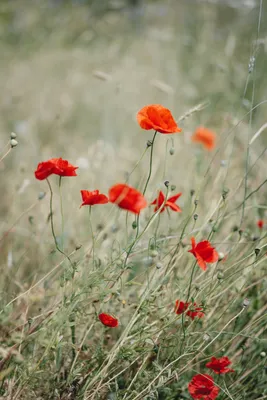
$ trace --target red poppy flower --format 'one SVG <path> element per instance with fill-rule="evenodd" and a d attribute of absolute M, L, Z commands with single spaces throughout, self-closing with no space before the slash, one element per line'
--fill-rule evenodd
<path fill-rule="evenodd" d="M 177 200 L 182 194 L 183 193 L 179 193 L 173 196 L 168 199 L 163 207 L 160 212 L 162 212 L 164 211 L 166 207 L 170 207 L 173 211 L 177 212 L 181 212 L 181 211 L 180 207 L 176 204 L 175 203 Z M 154 209 L 155 212 L 159 210 L 160 207 L 164 204 L 165 200 L 165 196 L 163 192 L 161 191 L 160 190 L 158 197 L 150 204 L 152 205 L 156 205 L 156 207 Z"/>
<path fill-rule="evenodd" d="M 40 180 L 44 180 L 45 179 L 52 174 L 55 174 L 61 176 L 77 176 L 76 172 L 75 170 L 79 167 L 76 167 L 70 164 L 67 160 L 63 160 L 62 158 L 55 158 L 44 162 L 39 163 L 35 172 L 35 177 Z"/>
<path fill-rule="evenodd" d="M 147 202 L 144 196 L 138 191 L 136 189 L 125 184 L 117 184 L 109 189 L 109 201 L 117 204 L 121 208 L 129 211 L 136 214 L 139 214 L 141 210 L 147 206 Z"/>
<path fill-rule="evenodd" d="M 223 374 L 231 372 L 234 372 L 234 370 L 227 367 L 232 363 L 227 356 L 223 356 L 225 357 L 218 358 L 212 357 L 210 363 L 209 361 L 206 365 L 206 367 L 211 369 L 217 374 Z"/>
<path fill-rule="evenodd" d="M 203 308 L 201 306 L 197 306 L 196 302 L 195 304 L 194 302 L 190 307 L 190 308 L 186 313 L 186 315 L 190 317 L 193 321 L 196 317 L 200 318 L 204 317 Z"/>
<path fill-rule="evenodd" d="M 215 142 L 216 136 L 214 132 L 206 128 L 201 126 L 196 129 L 193 136 L 191 138 L 193 142 L 198 142 L 202 144 L 207 150 L 211 151 L 215 146 Z"/>
<path fill-rule="evenodd" d="M 149 130 L 154 129 L 154 130 L 164 134 L 169 134 L 179 132 L 181 132 L 181 130 L 177 125 L 169 109 L 166 108 L 161 105 L 157 104 L 153 104 L 144 107 L 138 112 L 137 116 L 137 120 L 139 124 L 142 129 Z"/>
<path fill-rule="evenodd" d="M 182 314 L 188 309 L 189 303 L 178 300 L 176 300 L 175 307 L 175 313 L 179 315 Z"/>
<path fill-rule="evenodd" d="M 264 225 L 264 221 L 262 220 L 258 220 L 257 223 L 257 227 L 258 225 L 259 229 L 262 229 Z"/>
<path fill-rule="evenodd" d="M 85 206 L 83 205 L 88 205 L 90 206 L 98 204 L 104 204 L 108 203 L 108 199 L 106 195 L 102 194 L 99 194 L 99 190 L 95 190 L 91 192 L 86 190 L 80 190 L 83 202 L 80 207 Z"/>
<path fill-rule="evenodd" d="M 98 317 L 100 321 L 101 321 L 103 325 L 114 328 L 115 326 L 116 328 L 119 324 L 119 323 L 118 319 L 114 318 L 112 315 L 104 313 L 100 313 Z"/>
<path fill-rule="evenodd" d="M 192 379 L 188 386 L 188 388 L 189 392 L 193 399 L 206 400 L 213 400 L 217 398 L 219 391 L 219 389 L 216 385 L 215 387 L 213 379 L 210 375 L 206 374 L 196 374 Z"/>
<path fill-rule="evenodd" d="M 213 263 L 217 261 L 219 257 L 217 251 L 211 246 L 210 242 L 206 240 L 200 242 L 196 245 L 195 239 L 193 236 L 191 239 L 192 246 L 192 250 L 187 251 L 193 254 L 197 260 L 197 262 L 201 269 L 206 270 L 207 268 L 207 264 L 205 263 Z"/>

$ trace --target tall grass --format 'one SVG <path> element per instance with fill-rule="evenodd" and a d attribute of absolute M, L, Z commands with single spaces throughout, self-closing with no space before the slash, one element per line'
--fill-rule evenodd
<path fill-rule="evenodd" d="M 266 8 L 260 0 L 257 8 L 236 10 L 221 6 L 172 1 L 147 4 L 135 14 L 109 12 L 100 18 L 92 17 L 87 6 L 49 8 L 27 2 L 12 4 L 3 2 L 1 6 L 4 40 L 1 44 L 1 154 L 0 159 L 1 189 L 0 260 L 1 276 L 0 347 L 0 396 L 11 399 L 158 399 L 162 400 L 189 399 L 188 384 L 194 375 L 210 373 L 204 365 L 213 357 L 229 356 L 235 373 L 212 376 L 220 391 L 218 399 L 250 400 L 267 398 L 266 369 L 266 223 L 261 230 L 257 224 L 258 220 L 266 221 L 266 142 L 264 138 L 266 122 Z M 161 190 L 169 196 L 182 191 L 178 203 L 183 213 L 155 212 L 153 206 L 143 210 L 138 219 L 112 204 L 92 207 L 90 217 L 86 207 L 81 208 L 80 189 L 98 189 L 104 193 L 116 182 L 126 182 L 143 192 L 150 204 Z M 159 102 L 170 109 L 184 132 L 169 136 L 157 134 L 152 151 L 147 142 L 153 140 L 153 132 L 142 131 L 136 121 L 136 113 L 143 105 Z M 39 161 L 61 156 L 79 167 L 76 177 L 59 179 L 55 176 L 49 178 L 53 199 L 47 182 L 34 179 L 34 171 Z M 209 240 L 219 253 L 219 261 L 202 271 L 188 252 L 192 235 L 198 241 Z M 216 147 L 212 153 L 190 140 L 197 125 L 204 125 L 216 132 Z M 174 311 L 176 299 L 198 303 L 203 309 L 205 317 L 192 320 L 185 315 L 177 315 Z M 106 328 L 97 317 L 102 312 L 112 314 L 120 320 L 118 328 Z M 10 131 L 17 133 L 18 145 L 10 150 Z M 52 218 L 54 238 L 51 229 Z"/>

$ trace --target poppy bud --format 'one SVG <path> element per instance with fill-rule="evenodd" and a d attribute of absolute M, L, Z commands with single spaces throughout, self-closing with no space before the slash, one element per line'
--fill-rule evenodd
<path fill-rule="evenodd" d="M 135 220 L 132 224 L 132 228 L 135 229 L 137 228 L 137 223 Z"/>
<path fill-rule="evenodd" d="M 194 214 L 193 219 L 194 217 L 195 222 L 198 218 L 198 214 Z"/>
<path fill-rule="evenodd" d="M 17 140 L 13 139 L 11 139 L 10 142 L 11 148 L 13 148 L 17 146 L 18 144 Z"/>
<path fill-rule="evenodd" d="M 172 147 L 169 151 L 170 155 L 173 155 L 175 153 L 175 149 Z"/>
<path fill-rule="evenodd" d="M 194 205 L 197 206 L 198 205 L 198 201 L 197 198 L 194 202 Z"/>
<path fill-rule="evenodd" d="M 260 353 L 260 355 L 263 359 L 264 358 L 266 357 L 266 353 L 264 351 Z"/>
<path fill-rule="evenodd" d="M 159 262 L 156 264 L 156 268 L 159 269 L 161 269 L 163 266 L 163 264 Z"/>
<path fill-rule="evenodd" d="M 17 133 L 11 132 L 10 137 L 12 139 L 16 139 L 17 135 L 15 134 Z"/>
<path fill-rule="evenodd" d="M 256 257 L 259 255 L 260 251 L 260 249 L 259 248 L 255 248 L 255 251 L 254 249 Z"/>
<path fill-rule="evenodd" d="M 221 270 L 220 273 L 219 271 L 217 276 L 218 280 L 222 280 L 224 278 L 224 274 Z"/>
<path fill-rule="evenodd" d="M 250 301 L 247 297 L 245 300 L 244 298 L 243 305 L 244 309 L 246 307 L 250 304 Z"/>
<path fill-rule="evenodd" d="M 41 200 L 45 197 L 46 193 L 44 192 L 39 192 L 38 199 L 39 200 Z"/>
<path fill-rule="evenodd" d="M 205 341 L 209 341 L 210 339 L 210 335 L 206 333 L 203 335 L 203 340 Z"/>
<path fill-rule="evenodd" d="M 147 142 L 147 147 L 151 147 L 152 145 L 152 143 L 149 139 Z"/>
<path fill-rule="evenodd" d="M 150 256 L 153 258 L 155 258 L 159 255 L 158 254 L 157 250 L 153 250 L 150 252 Z"/>
<path fill-rule="evenodd" d="M 223 252 L 219 252 L 218 255 L 219 255 L 219 259 L 217 260 L 222 261 L 223 260 L 225 256 Z"/>
<path fill-rule="evenodd" d="M 176 189 L 176 185 L 171 185 L 171 191 L 174 191 Z"/>
<path fill-rule="evenodd" d="M 169 181 L 167 179 L 164 183 L 164 184 L 168 189 L 169 185 Z"/>
<path fill-rule="evenodd" d="M 193 189 L 190 190 L 190 195 L 193 196 L 195 194 L 195 190 Z"/>

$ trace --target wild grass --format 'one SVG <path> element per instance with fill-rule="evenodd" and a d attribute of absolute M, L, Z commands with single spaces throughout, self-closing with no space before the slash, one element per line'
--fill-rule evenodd
<path fill-rule="evenodd" d="M 191 399 L 186 386 L 196 373 L 211 373 L 204 366 L 211 357 L 228 355 L 235 373 L 213 377 L 220 389 L 219 399 L 250 400 L 267 398 L 266 367 L 266 251 L 266 107 L 266 8 L 260 0 L 257 7 L 235 9 L 203 3 L 169 1 L 148 3 L 135 13 L 108 12 L 100 18 L 93 17 L 86 5 L 49 7 L 27 2 L 1 4 L 2 31 L 4 39 L 1 44 L 1 158 L 9 150 L 10 132 L 15 131 L 19 143 L 0 162 L 1 212 L 0 235 L 1 300 L 0 323 L 0 396 L 9 399 L 93 399 L 161 400 Z M 91 220 L 86 206 L 80 209 L 80 189 L 107 191 L 116 182 L 127 182 L 143 192 L 149 173 L 152 147 L 147 147 L 147 141 L 152 140 L 153 132 L 142 131 L 136 121 L 136 113 L 143 105 L 159 102 L 170 109 L 184 132 L 173 135 L 157 135 L 153 150 L 152 173 L 146 191 L 147 201 L 153 201 L 159 190 L 170 193 L 183 192 L 178 202 L 183 212 L 155 214 L 151 206 L 140 214 L 138 236 L 133 226 L 136 217 L 110 204 L 92 207 Z M 46 182 L 33 178 L 37 163 L 54 157 L 62 157 L 79 166 L 77 177 L 62 179 L 60 191 L 58 177 L 50 178 L 53 193 L 52 216 L 50 205 L 50 192 Z M 209 239 L 221 257 L 204 272 L 195 265 L 194 257 L 188 252 L 192 235 L 197 241 Z M 209 152 L 190 140 L 197 125 L 204 125 L 217 132 L 216 150 Z M 193 321 L 174 312 L 175 300 L 188 298 L 203 306 L 205 317 Z M 114 314 L 119 320 L 119 328 L 105 328 L 97 318 L 100 311 Z M 58 245 L 70 258 L 72 263 L 56 249 L 51 229 L 51 215 Z M 265 224 L 261 231 L 256 224 L 260 218 Z"/>

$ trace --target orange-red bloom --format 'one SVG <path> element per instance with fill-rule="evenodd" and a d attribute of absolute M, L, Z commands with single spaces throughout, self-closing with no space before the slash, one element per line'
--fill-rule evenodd
<path fill-rule="evenodd" d="M 197 306 L 196 302 L 195 304 L 194 302 L 190 307 L 190 308 L 186 313 L 186 315 L 190 317 L 193 321 L 196 317 L 200 318 L 204 317 L 203 308 L 201 306 Z"/>
<path fill-rule="evenodd" d="M 114 318 L 112 315 L 104 313 L 100 313 L 98 317 L 100 321 L 101 321 L 103 325 L 114 328 L 115 326 L 116 328 L 119 324 L 119 323 L 118 319 Z"/>
<path fill-rule="evenodd" d="M 109 189 L 109 201 L 116 204 L 121 208 L 129 211 L 136 214 L 139 214 L 141 210 L 147 206 L 147 202 L 144 196 L 138 191 L 136 189 L 125 184 L 117 184 Z"/>
<path fill-rule="evenodd" d="M 198 142 L 202 144 L 206 149 L 211 151 L 215 146 L 215 142 L 216 136 L 214 132 L 202 126 L 199 126 L 195 131 L 192 137 L 191 138 L 193 142 Z"/>
<path fill-rule="evenodd" d="M 176 204 L 175 203 L 177 200 L 182 194 L 183 193 L 179 193 L 173 196 L 168 199 L 163 207 L 160 212 L 162 212 L 164 211 L 166 207 L 170 207 L 173 211 L 177 212 L 181 212 L 181 211 L 180 207 Z M 158 197 L 150 204 L 152 205 L 156 205 L 155 209 L 154 210 L 155 212 L 159 210 L 160 207 L 164 204 L 165 200 L 165 196 L 163 192 L 161 191 L 160 190 Z"/>
<path fill-rule="evenodd" d="M 260 230 L 261 229 L 262 229 L 264 225 L 264 221 L 263 220 L 259 220 L 258 219 L 257 224 Z"/>
<path fill-rule="evenodd" d="M 137 120 L 139 124 L 142 129 L 149 130 L 154 129 L 154 130 L 164 134 L 170 134 L 182 131 L 177 125 L 169 109 L 166 108 L 161 105 L 157 104 L 153 104 L 144 107 L 138 112 L 137 116 Z"/>
<path fill-rule="evenodd" d="M 216 249 L 211 246 L 210 242 L 206 240 L 199 242 L 196 246 L 196 242 L 194 237 L 192 237 L 191 240 L 192 245 L 192 249 L 187 252 L 191 253 L 196 257 L 198 265 L 205 271 L 207 268 L 207 264 L 205 263 L 213 263 L 217 261 L 219 257 L 217 252 Z"/>
<path fill-rule="evenodd" d="M 55 174 L 61 176 L 77 176 L 77 175 L 75 170 L 79 167 L 76 167 L 70 164 L 67 160 L 63 160 L 62 158 L 55 158 L 44 162 L 39 163 L 35 172 L 35 177 L 39 180 L 43 180 L 45 179 L 52 174 Z"/>
<path fill-rule="evenodd" d="M 217 374 L 223 374 L 231 372 L 234 372 L 234 370 L 227 367 L 232 363 L 227 356 L 223 356 L 225 357 L 218 358 L 212 357 L 210 363 L 209 361 L 206 365 L 206 367 L 211 369 Z"/>
<path fill-rule="evenodd" d="M 213 379 L 210 375 L 206 374 L 196 374 L 192 379 L 188 386 L 188 388 L 189 392 L 193 399 L 204 400 L 213 400 L 217 398 L 219 391 L 219 389 L 216 385 L 215 387 Z"/>
<path fill-rule="evenodd" d="M 80 207 L 85 206 L 83 205 L 88 205 L 90 206 L 98 204 L 105 204 L 109 201 L 106 195 L 102 194 L 99 193 L 99 190 L 95 190 L 91 192 L 86 190 L 80 190 L 83 202 Z"/>
<path fill-rule="evenodd" d="M 176 300 L 174 312 L 179 315 L 184 313 L 185 311 L 186 313 L 186 315 L 190 317 L 193 321 L 196 317 L 201 318 L 204 316 L 203 309 L 201 306 L 197 306 L 197 304 L 195 303 L 191 303 L 191 306 L 189 302 L 184 302 L 180 300 Z"/>
<path fill-rule="evenodd" d="M 182 314 L 188 309 L 189 303 L 178 300 L 176 300 L 175 307 L 175 313 L 179 315 Z"/>

